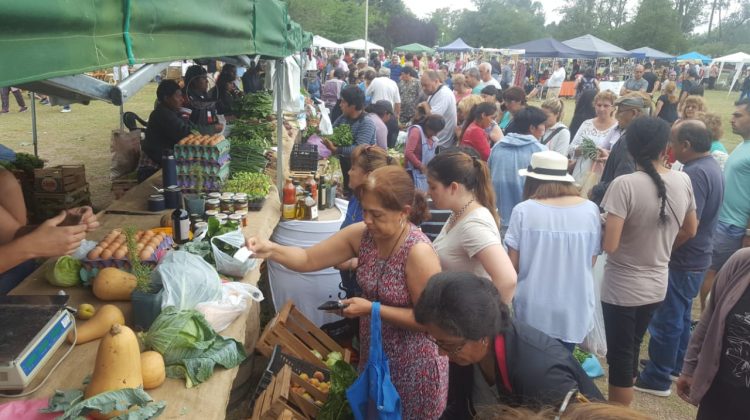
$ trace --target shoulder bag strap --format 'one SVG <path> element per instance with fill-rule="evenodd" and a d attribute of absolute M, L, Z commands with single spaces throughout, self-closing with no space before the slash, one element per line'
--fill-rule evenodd
<path fill-rule="evenodd" d="M 545 140 L 540 143 L 544 145 L 545 145 L 549 143 L 557 134 L 565 128 L 566 127 L 559 127 L 553 131 L 550 135 L 550 136 L 545 139 Z"/>
<path fill-rule="evenodd" d="M 370 334 L 370 350 L 369 357 L 370 361 L 380 361 L 384 359 L 383 354 L 381 331 L 380 304 L 379 302 L 373 302 L 372 301 Z"/>
<path fill-rule="evenodd" d="M 510 382 L 508 373 L 506 356 L 505 345 L 505 340 L 504 336 L 500 334 L 496 336 L 495 341 L 495 353 L 498 367 L 503 385 L 508 391 L 513 392 Z"/>

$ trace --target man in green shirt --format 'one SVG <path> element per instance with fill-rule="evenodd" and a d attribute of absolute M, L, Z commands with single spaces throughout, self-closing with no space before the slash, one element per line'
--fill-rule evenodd
<path fill-rule="evenodd" d="M 733 132 L 742 137 L 743 141 L 734 150 L 726 162 L 724 169 L 725 183 L 724 198 L 719 216 L 719 221 L 714 236 L 712 264 L 706 275 L 700 293 L 701 309 L 705 308 L 706 298 L 711 289 L 715 275 L 734 252 L 743 247 L 750 247 L 750 187 L 750 128 L 750 97 L 735 103 L 736 108 L 732 114 L 731 125 Z"/>

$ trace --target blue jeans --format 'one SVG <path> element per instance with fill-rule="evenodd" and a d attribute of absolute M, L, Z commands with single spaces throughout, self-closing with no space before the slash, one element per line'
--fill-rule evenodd
<path fill-rule="evenodd" d="M 644 384 L 653 389 L 666 390 L 670 388 L 671 382 L 670 375 L 677 375 L 681 371 L 684 357 L 690 336 L 692 302 L 699 292 L 706 271 L 682 271 L 669 268 L 668 291 L 665 299 L 654 314 L 648 329 L 651 336 L 649 344 L 649 360 L 639 378 Z"/>

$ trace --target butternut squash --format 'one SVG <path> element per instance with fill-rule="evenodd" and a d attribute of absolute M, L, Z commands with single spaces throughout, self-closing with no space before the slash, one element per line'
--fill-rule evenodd
<path fill-rule="evenodd" d="M 131 294 L 136 287 L 137 282 L 135 276 L 131 274 L 113 267 L 107 267 L 100 271 L 93 281 L 92 290 L 94 295 L 98 298 L 104 301 L 131 301 Z"/>
<path fill-rule="evenodd" d="M 101 341 L 97 353 L 94 371 L 90 381 L 84 392 L 84 398 L 87 399 L 105 392 L 128 388 L 136 388 L 144 386 L 141 371 L 141 363 L 139 343 L 135 333 L 126 326 L 115 323 Z M 108 413 L 96 413 L 95 418 L 111 418 L 124 413 L 116 411 Z"/>
<path fill-rule="evenodd" d="M 92 318 L 80 325 L 76 324 L 77 332 L 77 337 L 76 344 L 83 344 L 100 338 L 106 335 L 114 324 L 119 324 L 124 325 L 125 322 L 123 313 L 118 307 L 111 304 L 105 304 L 97 311 Z M 71 343 L 73 342 L 73 331 L 68 334 L 67 340 Z"/>
<path fill-rule="evenodd" d="M 141 365 L 143 381 L 143 386 L 145 390 L 157 388 L 163 384 L 166 377 L 164 360 L 161 354 L 155 351 L 148 351 L 141 353 Z"/>

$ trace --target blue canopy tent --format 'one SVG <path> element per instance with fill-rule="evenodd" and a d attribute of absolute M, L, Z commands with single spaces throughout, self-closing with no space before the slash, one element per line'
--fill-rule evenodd
<path fill-rule="evenodd" d="M 712 61 L 711 57 L 701 54 L 697 52 L 691 52 L 678 56 L 675 59 L 678 61 L 684 61 L 693 60 L 691 61 L 699 60 L 706 64 L 710 63 Z"/>
<path fill-rule="evenodd" d="M 525 57 L 550 58 L 575 58 L 594 59 L 598 56 L 593 52 L 579 50 L 568 46 L 552 38 L 544 38 L 506 47 L 509 49 L 521 49 L 525 50 Z"/>
<path fill-rule="evenodd" d="M 455 53 L 466 52 L 470 52 L 474 50 L 474 48 L 468 45 L 460 38 L 447 45 L 442 47 L 438 47 L 436 50 L 440 52 L 451 52 Z"/>
<path fill-rule="evenodd" d="M 671 60 L 675 58 L 674 56 L 652 48 L 648 47 L 643 47 L 635 49 L 629 51 L 632 53 L 642 54 L 646 58 L 650 58 L 658 60 Z"/>
<path fill-rule="evenodd" d="M 575 49 L 588 52 L 595 53 L 597 57 L 633 57 L 632 53 L 621 48 L 615 45 L 598 38 L 592 35 L 588 34 L 579 37 L 563 41 L 562 44 Z"/>

